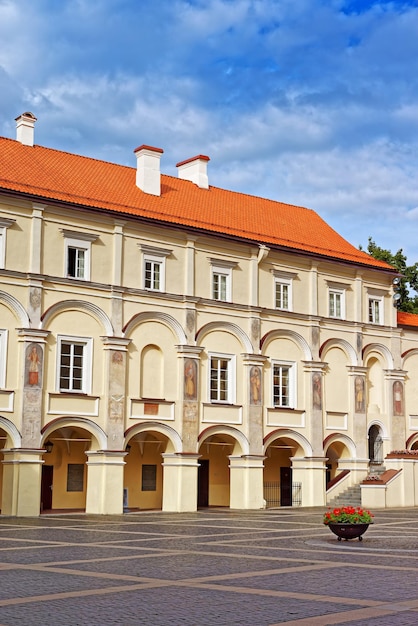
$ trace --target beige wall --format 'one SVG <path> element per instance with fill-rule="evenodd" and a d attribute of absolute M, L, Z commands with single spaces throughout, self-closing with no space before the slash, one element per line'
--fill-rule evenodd
<path fill-rule="evenodd" d="M 380 424 L 386 450 L 390 450 L 393 441 L 404 442 L 418 431 L 417 391 L 418 361 L 418 333 L 395 328 L 390 274 L 323 259 L 313 259 L 287 252 L 273 250 L 257 260 L 257 246 L 133 221 L 127 216 L 121 221 L 99 213 L 47 206 L 32 213 L 31 202 L 14 200 L 0 203 L 0 216 L 17 220 L 7 231 L 6 269 L 0 275 L 0 331 L 8 331 L 6 352 L 1 355 L 6 373 L 5 385 L 0 391 L 0 416 L 6 434 L 21 433 L 24 402 L 27 421 L 36 400 L 23 387 L 24 349 L 30 340 L 45 347 L 41 399 L 36 401 L 43 429 L 51 428 L 55 419 L 64 425 L 72 420 L 91 430 L 98 429 L 94 449 L 119 450 L 127 430 L 143 424 L 153 432 L 160 425 L 159 436 L 177 453 L 182 455 L 185 431 L 188 435 L 187 453 L 199 453 L 200 439 L 208 428 L 218 426 L 225 441 L 239 441 L 240 455 L 260 454 L 263 439 L 282 430 L 299 451 L 299 441 L 306 441 L 302 455 L 333 435 L 333 463 L 337 473 L 339 458 L 347 458 L 348 444 L 352 456 L 364 457 L 369 425 Z M 161 451 L 140 452 L 136 443 L 125 460 L 125 485 L 129 491 L 129 505 L 141 508 L 159 508 L 163 500 L 163 473 Z M 57 388 L 57 338 L 62 335 L 92 339 L 92 386 L 87 394 L 61 394 Z M 209 353 L 227 354 L 235 359 L 235 395 L 232 406 L 211 406 L 209 390 Z M 65 275 L 65 239 L 60 229 L 98 236 L 91 244 L 91 281 L 68 279 Z M 295 363 L 295 405 L 284 409 L 272 408 L 272 361 Z M 230 502 L 229 460 L 219 445 L 210 452 L 210 503 L 225 506 Z M 142 289 L 143 245 L 165 251 L 166 287 L 164 294 Z M 82 494 L 66 494 L 66 466 L 57 446 L 47 460 L 54 463 L 54 507 L 63 508 L 84 507 L 87 486 Z M 211 276 L 214 259 L 231 264 L 232 304 L 211 300 Z M 274 279 L 281 273 L 292 281 L 292 311 L 279 311 L 274 309 Z M 119 341 L 126 360 L 117 394 L 109 377 L 109 341 Z M 191 401 L 184 398 L 184 359 L 190 350 L 196 360 L 199 381 L 197 397 Z M 365 376 L 367 397 L 365 418 L 354 415 L 353 380 L 357 368 Z M 261 367 L 263 403 L 250 405 L 248 358 Z M 345 320 L 328 318 L 328 292 L 336 286 L 345 290 Z M 140 493 L 140 468 L 143 463 L 157 463 L 157 491 Z M 368 294 L 383 294 L 385 325 L 368 323 Z M 392 388 L 395 378 L 404 382 L 404 414 L 393 420 Z M 290 457 L 275 452 L 265 462 L 265 479 Z M 314 407 L 312 377 L 315 372 L 322 376 L 322 405 Z M 76 463 L 86 462 L 85 449 L 70 452 Z M 158 401 L 149 414 L 144 413 L 143 399 Z M 38 258 L 40 274 L 29 271 Z M 183 295 L 192 275 L 192 293 Z M 34 433 L 40 448 L 43 440 L 41 431 Z M 35 223 L 42 226 L 39 239 L 36 234 Z"/>

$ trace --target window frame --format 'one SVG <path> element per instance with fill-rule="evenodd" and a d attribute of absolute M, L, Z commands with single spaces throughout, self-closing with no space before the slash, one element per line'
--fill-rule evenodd
<path fill-rule="evenodd" d="M 328 289 L 328 317 L 335 319 L 346 319 L 345 298 L 345 289 L 330 287 Z M 335 296 L 340 296 L 340 314 L 338 315 L 336 311 L 337 307 L 336 306 L 336 301 L 334 297 L 334 305 L 335 309 L 333 314 L 331 308 L 331 300 L 332 296 L 337 297 Z"/>
<path fill-rule="evenodd" d="M 208 402 L 211 404 L 229 404 L 227 405 L 235 404 L 236 400 L 236 355 L 213 352 L 208 354 Z M 219 396 L 222 391 L 219 376 L 217 378 L 217 388 L 216 390 L 217 398 L 212 398 L 212 393 L 213 389 L 212 384 L 212 369 L 213 371 L 212 362 L 215 358 L 220 361 L 224 360 L 227 361 L 227 366 L 226 370 L 227 374 L 226 383 L 226 395 L 225 399 L 219 398 Z M 219 375 L 219 367 L 218 370 Z"/>
<path fill-rule="evenodd" d="M 142 288 L 147 291 L 154 292 L 166 292 L 166 258 L 172 254 L 172 250 L 142 244 L 138 244 L 142 253 Z M 152 271 L 152 286 L 146 286 L 147 277 L 146 276 L 147 269 L 146 268 L 147 263 L 151 263 L 153 268 Z M 154 286 L 154 269 L 157 264 L 160 269 L 159 282 L 159 286 L 158 288 Z"/>
<path fill-rule="evenodd" d="M 296 407 L 297 389 L 296 362 L 278 360 L 274 360 L 272 363 L 272 375 L 271 396 L 272 406 L 276 409 L 293 409 Z M 286 368 L 288 372 L 288 404 L 278 403 L 275 402 L 275 372 L 276 368 Z M 280 393 L 280 397 L 282 397 L 283 393 Z"/>
<path fill-rule="evenodd" d="M 274 282 L 275 287 L 274 296 L 274 305 L 277 310 L 288 311 L 292 311 L 292 279 L 288 279 L 276 276 Z M 283 300 L 283 287 L 287 287 L 287 306 L 283 306 L 278 305 L 278 287 L 280 287 L 280 295 Z"/>
<path fill-rule="evenodd" d="M 286 311 L 293 312 L 293 299 L 294 295 L 293 290 L 294 285 L 293 284 L 295 279 L 297 279 L 298 275 L 297 273 L 274 268 L 270 270 L 274 278 L 273 304 L 273 308 L 279 311 Z M 288 307 L 278 306 L 277 301 L 277 289 L 279 285 L 283 286 L 287 286 L 287 297 L 288 301 L 287 306 Z"/>
<path fill-rule="evenodd" d="M 154 255 L 146 254 L 143 259 L 143 283 L 144 289 L 149 291 L 165 292 L 165 258 Z M 147 285 L 147 263 L 151 264 L 151 272 L 150 285 Z M 155 270 L 157 266 L 159 268 L 158 285 L 156 287 L 156 274 Z"/>
<path fill-rule="evenodd" d="M 15 219 L 1 218 L 0 216 L 0 269 L 5 269 L 6 253 L 7 233 L 7 229 L 13 225 L 16 221 Z"/>
<path fill-rule="evenodd" d="M 56 375 L 56 391 L 59 393 L 86 394 L 91 393 L 92 377 L 92 359 L 93 339 L 91 338 L 70 336 L 66 335 L 57 335 L 57 352 Z M 62 364 L 61 360 L 62 354 L 62 344 L 69 344 L 73 346 L 78 345 L 83 346 L 82 365 L 81 389 L 74 389 L 73 384 L 75 379 L 73 373 L 73 367 L 70 367 L 71 373 L 69 380 L 72 381 L 71 388 L 67 389 L 61 387 L 61 378 Z"/>
<path fill-rule="evenodd" d="M 367 304 L 367 319 L 369 323 L 376 325 L 384 325 L 384 301 L 382 296 L 372 295 L 369 294 Z M 377 304 L 378 315 L 378 319 L 376 320 L 375 308 L 371 309 L 372 303 Z"/>
<path fill-rule="evenodd" d="M 233 274 L 232 270 L 239 264 L 235 261 L 232 261 L 215 258 L 208 258 L 211 268 L 210 291 L 210 298 L 218 302 L 232 302 L 232 282 Z M 215 287 L 214 278 L 216 274 L 221 277 L 225 277 L 225 298 L 215 297 Z"/>
<path fill-rule="evenodd" d="M 66 229 L 61 229 L 65 241 L 64 246 L 64 276 L 67 278 L 83 281 L 90 281 L 91 277 L 91 244 L 98 238 L 98 234 L 79 232 Z M 74 250 L 84 252 L 84 260 L 83 275 L 78 275 L 76 270 L 74 275 L 69 273 L 70 250 Z"/>
<path fill-rule="evenodd" d="M 232 272 L 231 268 L 226 268 L 219 266 L 212 266 L 211 281 L 211 293 L 212 299 L 222 302 L 231 302 L 231 280 Z M 217 277 L 219 279 L 225 279 L 225 297 L 222 297 L 222 285 L 218 285 L 218 296 L 216 296 L 215 278 Z"/>

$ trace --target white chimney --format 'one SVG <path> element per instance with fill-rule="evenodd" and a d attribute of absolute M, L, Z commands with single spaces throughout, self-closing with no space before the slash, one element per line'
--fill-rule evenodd
<path fill-rule="evenodd" d="M 25 145 L 30 146 L 34 146 L 34 126 L 37 119 L 32 112 L 26 112 L 21 115 L 15 119 L 16 123 L 16 140 Z"/>
<path fill-rule="evenodd" d="M 161 194 L 161 185 L 160 160 L 163 153 L 163 149 L 144 145 L 140 145 L 134 152 L 137 158 L 137 162 L 136 183 L 139 188 L 146 193 L 153 195 L 160 196 Z"/>
<path fill-rule="evenodd" d="M 207 171 L 207 164 L 210 159 L 208 156 L 203 155 L 199 155 L 178 163 L 176 166 L 178 169 L 178 177 L 182 179 L 191 181 L 201 188 L 208 189 L 209 185 Z"/>

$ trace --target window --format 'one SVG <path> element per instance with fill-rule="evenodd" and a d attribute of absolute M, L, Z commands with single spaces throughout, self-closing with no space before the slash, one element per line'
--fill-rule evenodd
<path fill-rule="evenodd" d="M 216 402 L 232 404 L 235 400 L 234 395 L 234 357 L 227 355 L 210 355 L 210 382 L 209 386 L 210 390 L 210 402 Z"/>
<path fill-rule="evenodd" d="M 66 277 L 74 278 L 82 280 L 90 280 L 91 252 L 91 243 L 97 239 L 98 235 L 88 233 L 72 231 L 65 229 L 60 229 L 65 239 L 65 268 L 64 273 Z"/>
<path fill-rule="evenodd" d="M 67 471 L 67 492 L 83 492 L 84 486 L 84 464 L 68 464 Z"/>
<path fill-rule="evenodd" d="M 231 274 L 230 270 L 226 270 L 213 269 L 212 278 L 212 297 L 216 300 L 226 301 L 230 300 L 230 276 Z"/>
<path fill-rule="evenodd" d="M 13 219 L 0 218 L 0 269 L 3 269 L 5 267 L 6 245 L 6 237 L 7 229 L 15 223 L 15 220 Z"/>
<path fill-rule="evenodd" d="M 375 324 L 383 324 L 383 319 L 382 298 L 370 297 L 368 303 L 368 321 Z"/>
<path fill-rule="evenodd" d="M 334 318 L 343 319 L 345 316 L 345 294 L 344 290 L 329 289 L 329 316 Z"/>
<path fill-rule="evenodd" d="M 67 276 L 76 278 L 85 279 L 86 275 L 86 262 L 88 259 L 88 250 L 71 246 L 68 246 L 67 255 Z"/>
<path fill-rule="evenodd" d="M 6 380 L 6 365 L 7 343 L 7 330 L 0 330 L 0 388 L 5 388 Z"/>
<path fill-rule="evenodd" d="M 230 302 L 232 299 L 232 270 L 238 263 L 229 261 L 211 258 L 209 260 L 212 266 L 211 296 L 214 300 L 226 302 Z"/>
<path fill-rule="evenodd" d="M 160 259 L 154 259 L 150 257 L 144 259 L 144 285 L 145 289 L 149 289 L 154 290 L 161 291 L 162 279 L 163 271 L 163 261 Z"/>
<path fill-rule="evenodd" d="M 272 269 L 271 271 L 274 277 L 274 308 L 286 311 L 293 311 L 293 281 L 297 278 L 297 274 L 292 272 L 276 269 Z"/>
<path fill-rule="evenodd" d="M 165 277 L 166 257 L 171 254 L 171 250 L 157 248 L 155 247 L 141 244 L 140 247 L 143 254 L 143 288 L 148 290 L 164 292 L 165 290 Z"/>
<path fill-rule="evenodd" d="M 290 310 L 291 296 L 291 281 L 285 281 L 281 279 L 276 279 L 275 284 L 275 308 L 285 310 Z"/>
<path fill-rule="evenodd" d="M 293 408 L 295 401 L 295 363 L 273 363 L 273 407 L 286 407 Z"/>
<path fill-rule="evenodd" d="M 141 491 L 156 491 L 157 485 L 156 486 L 157 476 L 157 466 L 153 464 L 142 464 L 142 476 Z"/>
<path fill-rule="evenodd" d="M 70 392 L 89 393 L 91 385 L 91 356 L 92 340 L 66 337 L 58 337 L 58 347 L 59 351 L 57 379 L 59 392 Z"/>

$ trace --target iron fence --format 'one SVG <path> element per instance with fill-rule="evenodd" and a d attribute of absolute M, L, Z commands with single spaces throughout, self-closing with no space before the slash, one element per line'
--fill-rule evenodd
<path fill-rule="evenodd" d="M 275 481 L 273 482 L 264 482 L 264 499 L 266 503 L 266 508 L 273 508 L 281 506 L 280 495 L 280 481 Z M 292 482 L 292 499 L 291 506 L 301 506 L 302 502 L 302 482 Z"/>

